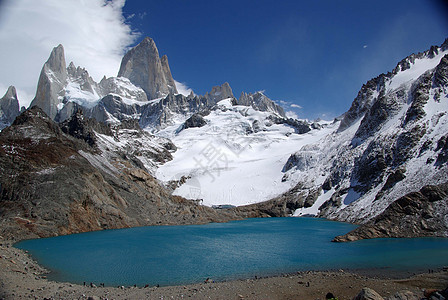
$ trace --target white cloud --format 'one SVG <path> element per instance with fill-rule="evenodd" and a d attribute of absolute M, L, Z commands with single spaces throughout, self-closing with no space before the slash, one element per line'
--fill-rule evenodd
<path fill-rule="evenodd" d="M 190 94 L 193 90 L 190 88 L 184 83 L 179 82 L 175 80 L 174 79 L 176 87 L 176 88 L 178 92 L 179 93 L 185 96 L 191 95 Z"/>
<path fill-rule="evenodd" d="M 303 108 L 299 105 L 292 103 L 294 104 L 290 104 L 290 107 L 300 109 L 301 109 Z"/>
<path fill-rule="evenodd" d="M 98 81 L 104 76 L 117 76 L 122 56 L 126 50 L 135 40 L 138 36 L 126 23 L 121 11 L 126 0 L 32 0 L 8 0 L 0 5 L 0 39 L 2 43 L 0 50 L 0 90 L 0 94 L 4 93 L 9 85 L 14 85 L 19 93 L 18 97 L 21 104 L 27 106 L 34 96 L 41 68 L 50 55 L 52 49 L 60 43 L 64 46 L 67 65 L 71 60 L 78 66 L 85 67 L 93 78 Z"/>
<path fill-rule="evenodd" d="M 296 119 L 298 119 L 298 116 L 296 112 L 290 111 L 286 111 L 285 113 L 286 117 Z"/>

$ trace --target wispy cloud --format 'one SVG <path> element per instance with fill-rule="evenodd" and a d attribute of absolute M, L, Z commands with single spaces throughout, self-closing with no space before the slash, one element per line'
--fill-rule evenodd
<path fill-rule="evenodd" d="M 17 0 L 7 0 L 0 6 L 0 39 L 2 43 L 0 50 L 0 64 L 2 68 L 0 75 L 0 89 L 13 85 L 20 91 L 19 98 L 21 105 L 28 106 L 35 93 L 39 74 L 43 64 L 48 58 L 52 48 L 60 44 L 64 45 L 67 64 L 71 61 L 78 65 L 86 68 L 95 80 L 100 80 L 103 75 L 110 76 L 116 76 L 123 54 L 138 36 L 125 21 L 122 12 L 125 0 L 91 0 L 87 1 L 75 0 L 68 1 L 54 0 L 37 1 Z M 0 90 L 0 94 L 4 91 Z"/>
<path fill-rule="evenodd" d="M 298 119 L 298 114 L 296 112 L 292 111 L 287 111 L 285 112 L 286 116 L 286 117 L 296 119 Z"/>
<path fill-rule="evenodd" d="M 184 83 L 179 82 L 175 80 L 176 87 L 178 92 L 183 95 L 186 96 L 190 95 L 191 91 L 192 92 L 194 91 L 190 88 Z"/>
<path fill-rule="evenodd" d="M 290 107 L 300 109 L 302 109 L 302 106 L 298 105 L 293 103 L 294 104 L 290 104 Z"/>

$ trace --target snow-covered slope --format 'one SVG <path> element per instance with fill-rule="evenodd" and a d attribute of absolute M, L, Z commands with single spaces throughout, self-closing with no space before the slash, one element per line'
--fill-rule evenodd
<path fill-rule="evenodd" d="M 304 145 L 318 141 L 327 134 L 337 129 L 337 124 L 322 123 L 323 129 L 314 129 L 305 134 L 297 134 L 292 126 L 285 124 L 275 124 L 271 119 L 278 116 L 270 112 L 257 111 L 251 107 L 239 105 L 232 105 L 232 99 L 226 99 L 219 102 L 215 108 L 205 118 L 206 126 L 182 129 L 183 120 L 179 118 L 177 123 L 162 130 L 157 134 L 170 138 L 179 149 L 173 154 L 173 160 L 160 167 L 156 173 L 156 177 L 165 182 L 183 179 L 184 183 L 175 189 L 174 194 L 193 199 L 203 199 L 203 204 L 208 205 L 228 204 L 235 205 L 243 205 L 268 200 L 286 191 L 292 187 L 292 182 L 284 179 L 282 169 L 290 154 Z"/>
<path fill-rule="evenodd" d="M 321 189 L 320 193 L 312 206 L 297 209 L 295 215 L 313 214 L 341 220 L 356 222 L 364 222 L 379 214 L 392 202 L 410 192 L 420 190 L 424 185 L 445 183 L 448 177 L 446 140 L 448 135 L 448 42 L 439 47 L 432 47 L 429 51 L 408 57 L 398 64 L 393 73 L 383 74 L 365 84 L 342 121 L 339 129 L 317 143 L 303 147 L 290 158 L 289 169 L 286 174 L 292 181 L 310 189 Z M 319 156 L 305 171 L 302 167 L 302 163 L 308 156 Z"/>

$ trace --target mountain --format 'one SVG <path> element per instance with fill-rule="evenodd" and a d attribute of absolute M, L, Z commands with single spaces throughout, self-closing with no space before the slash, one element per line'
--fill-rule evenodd
<path fill-rule="evenodd" d="M 166 96 L 171 93 L 173 94 L 177 94 L 176 86 L 169 67 L 167 56 L 159 57 L 159 53 L 155 43 L 151 38 L 146 37 L 140 44 L 128 51 L 122 60 L 118 76 L 127 78 L 134 84 L 144 90 L 149 100 Z"/>
<path fill-rule="evenodd" d="M 58 113 L 59 106 L 62 101 L 60 100 L 64 97 L 65 91 L 64 89 L 67 84 L 67 80 L 68 74 L 67 74 L 64 50 L 63 45 L 59 45 L 52 50 L 49 58 L 45 63 L 40 74 L 35 98 L 31 101 L 30 107 L 37 106 L 41 107 L 46 112 L 50 118 L 54 119 Z"/>
<path fill-rule="evenodd" d="M 362 224 L 359 230 L 337 240 L 355 240 L 359 238 L 385 236 L 448 235 L 448 219 L 441 217 L 447 209 L 448 146 L 448 40 L 421 53 L 413 54 L 400 61 L 392 71 L 375 77 L 364 84 L 347 112 L 333 121 L 311 121 L 286 118 L 283 108 L 260 92 L 242 94 L 237 101 L 228 82 L 214 87 L 204 95 L 183 95 L 177 93 L 166 57 L 160 58 L 154 40 L 147 38 L 127 53 L 123 59 L 118 77 L 103 78 L 98 84 L 91 78 L 86 70 L 71 63 L 66 68 L 63 46 L 55 47 L 43 67 L 33 105 L 37 106 L 20 115 L 12 125 L 1 132 L 0 137 L 5 146 L 0 149 L 2 208 L 6 227 L 42 236 L 99 229 L 166 223 L 190 223 L 248 217 L 285 216 L 314 216 Z M 58 212 L 58 219 L 47 209 L 34 210 L 33 198 Z M 17 98 L 11 88 L 5 97 L 16 103 Z M 60 206 L 58 194 L 64 195 L 63 210 Z M 87 206 L 78 206 L 80 199 L 86 199 Z M 219 208 L 237 206 L 237 208 L 214 210 L 209 206 Z M 5 126 L 13 120 L 3 118 Z M 20 156 L 24 163 L 14 164 Z M 73 179 L 73 189 L 66 186 Z M 36 151 L 44 151 L 40 158 Z M 75 204 L 76 211 L 68 211 Z"/>
<path fill-rule="evenodd" d="M 123 58 L 119 72 L 117 77 L 104 78 L 98 83 L 93 80 L 86 69 L 75 66 L 72 61 L 66 68 L 63 45 L 59 45 L 52 50 L 49 58 L 42 68 L 37 89 L 36 95 L 30 106 L 38 106 L 55 121 L 61 122 L 67 119 L 76 111 L 82 109 L 85 116 L 111 124 L 118 124 L 123 121 L 138 120 L 140 126 L 154 132 L 174 123 L 176 119 L 186 119 L 197 113 L 208 111 L 221 100 L 234 97 L 230 86 L 227 82 L 214 88 L 203 96 L 191 94 L 187 96 L 178 93 L 170 69 L 167 56 L 159 57 L 159 53 L 154 41 L 150 38 L 145 38 L 141 43 L 129 50 Z M 261 93 L 243 95 L 244 102 L 260 111 L 271 111 L 283 117 L 285 116 L 283 109 Z"/>
<path fill-rule="evenodd" d="M 212 221 L 226 221 L 235 217 L 228 214 L 218 213 L 213 209 L 198 205 L 195 201 L 191 201 L 172 195 L 157 183 L 156 179 L 150 174 L 159 165 L 171 159 L 171 154 L 176 148 L 169 140 L 153 136 L 139 129 L 137 124 L 123 124 L 114 128 L 84 117 L 81 111 L 77 111 L 70 119 L 60 124 L 56 123 L 39 108 L 35 106 L 18 116 L 12 125 L 0 132 L 0 188 L 0 234 L 3 238 L 15 240 L 26 238 L 44 237 L 104 229 L 149 225 L 206 223 Z"/>
<path fill-rule="evenodd" d="M 448 39 L 439 47 L 434 46 L 426 52 L 411 55 L 400 62 L 393 71 L 379 76 L 366 83 L 361 89 L 348 112 L 344 115 L 338 129 L 317 143 L 307 145 L 291 156 L 285 167 L 285 176 L 294 181 L 301 187 L 299 191 L 289 196 L 294 197 L 299 194 L 319 190 L 319 194 L 314 201 L 295 211 L 295 215 L 311 214 L 336 220 L 360 223 L 365 223 L 378 216 L 396 201 L 411 192 L 417 192 L 428 185 L 438 185 L 447 183 L 448 173 L 445 144 L 448 134 L 448 101 L 447 97 L 448 45 Z M 425 218 L 433 218 L 437 212 L 434 211 Z M 442 206 L 446 206 L 446 197 L 442 197 Z M 444 225 L 448 226 L 446 219 Z"/>
<path fill-rule="evenodd" d="M 19 106 L 16 90 L 14 86 L 10 86 L 7 91 L 5 95 L 0 99 L 0 130 L 1 130 L 11 124 L 14 120 L 20 113 Z"/>

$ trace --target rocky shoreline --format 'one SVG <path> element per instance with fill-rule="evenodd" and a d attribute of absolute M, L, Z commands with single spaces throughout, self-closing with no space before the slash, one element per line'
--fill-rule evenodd
<path fill-rule="evenodd" d="M 149 299 L 294 299 L 325 299 L 325 295 L 330 292 L 340 299 L 351 299 L 358 295 L 363 288 L 368 287 L 374 290 L 385 299 L 421 299 L 424 295 L 424 291 L 445 289 L 448 285 L 448 273 L 446 269 L 433 271 L 423 274 L 387 274 L 384 270 L 336 271 L 316 271 L 300 272 L 279 276 L 220 282 L 211 281 L 183 286 L 157 287 L 101 287 L 99 283 L 86 283 L 86 285 L 49 281 L 45 275 L 47 271 L 34 261 L 25 251 L 15 248 L 11 241 L 0 241 L 0 299 Z M 403 289 L 402 295 L 414 295 L 414 298 L 392 298 Z"/>

